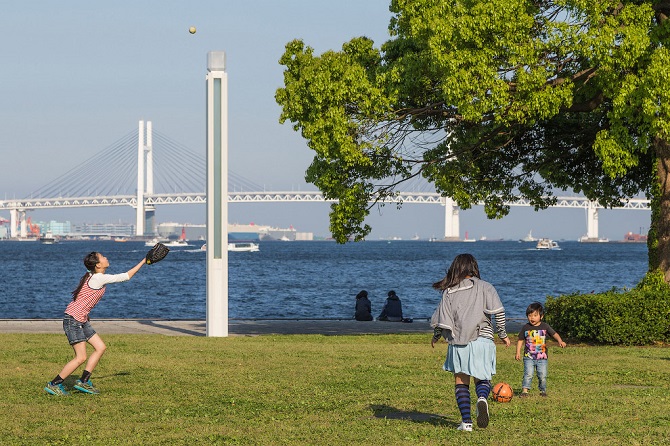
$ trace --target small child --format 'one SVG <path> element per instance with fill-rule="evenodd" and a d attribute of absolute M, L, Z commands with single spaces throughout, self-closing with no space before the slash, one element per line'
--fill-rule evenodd
<path fill-rule="evenodd" d="M 546 337 L 548 335 L 554 338 L 562 349 L 567 345 L 561 338 L 559 334 L 548 324 L 542 320 L 544 316 L 544 310 L 542 305 L 538 302 L 533 302 L 528 307 L 526 311 L 526 315 L 528 319 L 528 323 L 524 325 L 519 333 L 515 358 L 517 361 L 521 359 L 521 350 L 524 345 L 524 353 L 523 357 L 524 365 L 524 373 L 522 385 L 523 389 L 520 398 L 527 397 L 531 385 L 534 372 L 536 372 L 538 380 L 538 385 L 541 396 L 546 397 L 546 383 L 548 358 L 547 354 Z"/>

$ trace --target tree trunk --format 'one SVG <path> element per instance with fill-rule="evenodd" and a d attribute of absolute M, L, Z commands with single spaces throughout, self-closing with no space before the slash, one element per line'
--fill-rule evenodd
<path fill-rule="evenodd" d="M 657 156 L 657 172 L 658 186 L 652 200 L 652 219 L 649 244 L 650 252 L 650 270 L 660 270 L 663 274 L 666 283 L 670 283 L 670 144 L 667 140 L 656 138 L 654 142 L 655 149 Z"/>

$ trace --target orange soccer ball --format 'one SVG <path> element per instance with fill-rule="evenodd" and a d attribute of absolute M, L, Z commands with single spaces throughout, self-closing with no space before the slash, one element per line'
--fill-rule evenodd
<path fill-rule="evenodd" d="M 493 387 L 492 391 L 493 399 L 498 402 L 504 403 L 509 402 L 512 400 L 514 393 L 510 385 L 504 382 L 500 382 Z"/>

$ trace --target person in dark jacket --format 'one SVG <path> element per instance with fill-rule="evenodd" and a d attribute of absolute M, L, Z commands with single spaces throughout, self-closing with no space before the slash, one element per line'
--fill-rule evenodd
<path fill-rule="evenodd" d="M 372 321 L 373 317 L 371 311 L 371 303 L 368 297 L 368 292 L 366 290 L 362 290 L 356 295 L 355 317 L 356 321 Z"/>
<path fill-rule="evenodd" d="M 401 322 L 403 319 L 402 305 L 400 299 L 396 294 L 394 290 L 388 291 L 388 296 L 384 305 L 381 313 L 378 318 L 379 321 Z"/>

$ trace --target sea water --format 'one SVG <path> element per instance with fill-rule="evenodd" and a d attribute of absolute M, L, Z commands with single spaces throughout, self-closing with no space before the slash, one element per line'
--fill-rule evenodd
<path fill-rule="evenodd" d="M 533 301 L 544 302 L 548 295 L 600 292 L 616 288 L 631 288 L 640 281 L 647 269 L 647 249 L 645 244 L 621 243 L 584 243 L 560 241 L 561 250 L 536 250 L 534 244 L 512 241 L 464 243 L 446 243 L 422 241 L 369 241 L 344 245 L 321 241 L 317 242 L 261 242 L 260 252 L 229 252 L 229 317 L 235 319 L 336 319 L 353 317 L 356 293 L 364 289 L 368 291 L 374 316 L 378 316 L 389 290 L 395 290 L 402 301 L 405 317 L 429 318 L 440 299 L 440 294 L 431 287 L 432 283 L 441 279 L 456 254 L 467 252 L 477 257 L 482 278 L 496 286 L 509 318 L 524 318 L 527 305 Z M 100 251 L 110 260 L 109 273 L 125 272 L 142 259 L 148 249 L 142 242 L 82 241 L 46 245 L 35 242 L 1 241 L 0 246 L 0 318 L 60 318 L 71 297 L 70 293 L 85 272 L 82 259 L 90 251 Z M 130 282 L 109 285 L 102 300 L 91 313 L 92 318 L 206 319 L 206 253 L 200 249 L 200 242 L 188 247 L 172 249 L 167 258 L 158 264 L 144 266 Z"/>

